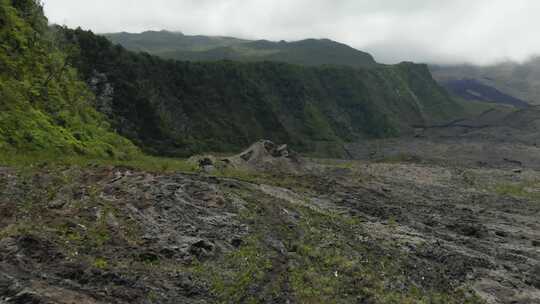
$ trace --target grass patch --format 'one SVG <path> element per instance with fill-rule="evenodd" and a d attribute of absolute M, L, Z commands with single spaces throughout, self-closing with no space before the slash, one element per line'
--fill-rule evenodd
<path fill-rule="evenodd" d="M 421 159 L 417 156 L 413 154 L 401 153 L 397 153 L 399 154 L 390 155 L 379 158 L 375 160 L 377 163 L 388 163 L 392 164 L 403 163 L 417 163 L 421 161 Z"/>
<path fill-rule="evenodd" d="M 107 269 L 108 267 L 108 263 L 106 259 L 102 258 L 96 258 L 93 263 L 93 265 L 95 268 L 102 269 Z"/>
<path fill-rule="evenodd" d="M 510 113 L 517 110 L 513 106 L 502 104 L 493 103 L 482 101 L 470 101 L 459 98 L 454 98 L 456 102 L 464 108 L 465 115 L 472 118 L 477 116 L 487 111 L 492 110 L 496 110 L 504 112 Z"/>
<path fill-rule="evenodd" d="M 272 264 L 268 255 L 268 248 L 264 248 L 261 241 L 255 236 L 248 240 L 237 250 L 226 255 L 215 264 L 202 264 L 196 267 L 195 273 L 200 276 L 207 279 L 211 283 L 213 293 L 219 298 L 228 303 L 257 303 L 257 294 L 250 294 L 248 290 L 256 289 L 264 278 L 266 273 L 272 268 Z"/>
<path fill-rule="evenodd" d="M 309 184 L 309 176 L 305 176 L 283 173 L 273 173 L 242 170 L 231 168 L 223 168 L 211 174 L 216 177 L 229 178 L 256 184 L 265 184 L 289 189 L 293 188 L 297 190 L 308 190 L 312 185 Z"/>
<path fill-rule="evenodd" d="M 198 168 L 185 159 L 158 157 L 143 155 L 134 156 L 128 159 L 100 158 L 81 156 L 76 156 L 70 155 L 66 156 L 55 154 L 29 153 L 25 154 L 15 153 L 0 153 L 0 166 L 28 169 L 39 168 L 49 168 L 69 166 L 89 167 L 102 166 L 113 166 L 126 167 L 145 171 L 156 172 L 195 172 Z"/>
<path fill-rule="evenodd" d="M 343 169 L 356 169 L 361 165 L 361 161 L 351 160 L 332 159 L 324 158 L 310 158 L 309 160 L 315 163 L 326 166 L 334 168 Z"/>
<path fill-rule="evenodd" d="M 500 195 L 511 196 L 520 198 L 533 199 L 540 199 L 540 181 L 527 181 L 520 183 L 510 183 L 500 184 L 494 187 L 495 192 Z"/>

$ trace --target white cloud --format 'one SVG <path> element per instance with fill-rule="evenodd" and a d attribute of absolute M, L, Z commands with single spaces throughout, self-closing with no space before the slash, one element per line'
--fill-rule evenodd
<path fill-rule="evenodd" d="M 522 61 L 534 54 L 540 54 L 540 41 L 536 29 L 540 28 L 540 18 L 536 17 L 540 9 L 540 0 L 451 0 L 270 0 L 155 0 L 151 1 L 129 0 L 45 0 L 45 10 L 51 22 L 66 24 L 71 27 L 79 26 L 98 32 L 116 32 L 120 31 L 137 32 L 148 30 L 180 30 L 188 34 L 222 35 L 277 40 L 291 40 L 327 37 L 370 52 L 380 61 L 389 63 L 407 60 L 411 61 L 444 63 L 469 62 L 484 64 L 506 59 Z"/>

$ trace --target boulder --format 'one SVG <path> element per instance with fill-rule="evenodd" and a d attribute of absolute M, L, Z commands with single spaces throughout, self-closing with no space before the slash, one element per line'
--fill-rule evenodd
<path fill-rule="evenodd" d="M 307 163 L 295 152 L 289 149 L 288 145 L 284 144 L 279 145 L 269 140 L 260 140 L 239 154 L 229 157 L 223 157 L 219 158 L 211 155 L 204 155 L 194 156 L 189 159 L 189 162 L 196 166 L 202 171 L 209 173 L 218 170 L 230 168 L 235 169 L 253 171 L 278 172 L 289 173 L 299 173 L 307 170 Z"/>
<path fill-rule="evenodd" d="M 236 168 L 243 169 L 261 171 L 273 171 L 293 173 L 302 171 L 306 169 L 305 166 L 306 164 L 298 154 L 290 149 L 286 144 L 278 145 L 268 140 L 262 140 L 255 143 L 241 153 L 235 156 L 227 158 L 229 164 Z"/>

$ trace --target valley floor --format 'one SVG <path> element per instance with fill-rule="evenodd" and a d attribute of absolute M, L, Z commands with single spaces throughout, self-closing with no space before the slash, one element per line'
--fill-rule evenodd
<path fill-rule="evenodd" d="M 5 303 L 484 303 L 540 303 L 540 172 L 524 169 L 473 168 L 399 161 L 395 160 L 385 162 L 313 160 L 319 169 L 302 175 L 251 173 L 231 171 L 211 174 L 149 171 L 123 166 L 62 166 L 46 165 L 30 168 L 3 167 L 0 171 L 0 302 Z"/>

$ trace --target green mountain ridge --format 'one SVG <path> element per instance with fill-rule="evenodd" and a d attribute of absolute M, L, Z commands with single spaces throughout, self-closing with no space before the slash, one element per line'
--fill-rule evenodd
<path fill-rule="evenodd" d="M 114 45 L 104 37 L 79 29 L 65 31 L 67 37 L 81 49 L 80 61 L 74 63 L 89 82 L 95 81 L 97 75 L 103 75 L 101 87 L 109 85 L 115 89 L 112 98 L 112 119 L 117 130 L 152 153 L 171 155 L 188 155 L 204 151 L 230 152 L 238 150 L 262 138 L 289 143 L 297 150 L 324 155 L 338 153 L 342 142 L 365 138 L 397 136 L 411 131 L 411 126 L 447 120 L 463 111 L 432 78 L 426 66 L 407 63 L 394 66 L 379 65 L 368 69 L 332 66 L 305 66 L 274 62 L 259 62 L 245 63 L 229 61 L 207 62 L 190 62 L 168 61 L 146 54 L 136 54 Z M 264 48 L 265 42 L 257 42 Z"/>
<path fill-rule="evenodd" d="M 309 39 L 293 42 L 275 42 L 264 40 L 253 41 L 229 37 L 191 36 L 173 32 L 163 31 L 148 31 L 139 34 L 119 33 L 106 34 L 105 36 L 115 43 L 120 44 L 130 50 L 145 52 L 168 59 L 188 61 L 208 61 L 229 60 L 247 62 L 267 61 L 292 63 L 307 66 L 331 65 L 348 66 L 356 68 L 376 67 L 377 64 L 371 55 L 334 41 L 326 39 Z M 469 64 L 459 65 L 431 65 L 430 70 L 436 80 L 456 97 L 469 101 L 480 101 L 511 105 L 522 108 L 530 104 L 534 105 L 540 103 L 540 58 L 534 57 L 522 64 L 510 61 L 488 66 L 477 66 Z"/>
<path fill-rule="evenodd" d="M 257 61 L 276 61 L 309 66 L 328 65 L 340 65 L 360 68 L 373 67 L 377 65 L 373 57 L 369 54 L 355 49 L 347 45 L 327 39 L 307 39 L 293 42 L 260 40 L 252 41 L 228 37 L 196 36 L 189 36 L 178 33 L 162 31 L 158 32 L 145 32 L 138 34 L 120 33 L 104 35 L 114 43 L 119 44 L 133 51 L 142 51 L 168 59 L 188 61 L 205 61 L 230 60 L 250 62 Z"/>
<path fill-rule="evenodd" d="M 102 34 L 117 44 L 121 44 L 128 49 L 136 51 L 152 53 L 160 53 L 180 50 L 187 51 L 203 51 L 218 47 L 237 45 L 249 42 L 249 40 L 240 39 L 231 37 L 195 35 L 191 36 L 179 32 L 163 31 L 147 31 L 140 33 L 130 33 L 124 32 L 120 33 Z"/>

